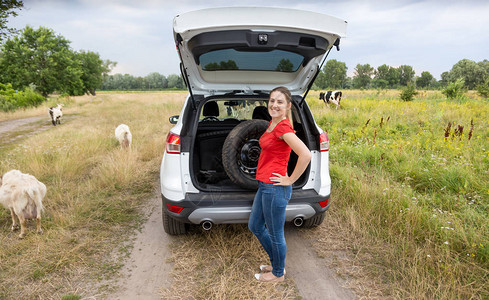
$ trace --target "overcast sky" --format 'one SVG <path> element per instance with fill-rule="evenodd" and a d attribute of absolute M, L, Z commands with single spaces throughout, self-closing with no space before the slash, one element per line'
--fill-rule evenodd
<path fill-rule="evenodd" d="M 465 58 L 478 62 L 489 58 L 489 0 L 469 0 L 465 1 L 441 0 L 348 1 L 336 0 L 327 1 L 313 0 L 259 0 L 222 1 L 218 0 L 137 0 L 24 0 L 24 9 L 19 12 L 19 16 L 9 19 L 8 26 L 21 29 L 28 25 L 36 29 L 40 26 L 50 28 L 70 41 L 73 50 L 88 50 L 99 53 L 102 58 L 118 62 L 112 73 L 128 73 L 135 76 L 145 76 L 154 71 L 166 76 L 179 73 L 179 61 L 172 35 L 172 20 L 175 15 L 193 10 L 211 7 L 236 6 L 263 6 L 294 8 L 318 12 L 338 17 L 347 21 L 347 36 L 341 40 L 341 51 L 332 50 L 328 58 L 347 63 L 349 77 L 357 64 L 369 64 L 375 68 L 383 64 L 391 66 L 411 65 L 418 76 L 424 71 L 428 71 L 439 80 L 442 72 L 449 71 L 456 62 Z"/>

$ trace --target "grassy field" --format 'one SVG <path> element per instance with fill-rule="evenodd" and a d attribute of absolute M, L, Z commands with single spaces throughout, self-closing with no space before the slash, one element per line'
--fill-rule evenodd
<path fill-rule="evenodd" d="M 328 257 L 338 274 L 347 278 L 359 297 L 370 298 L 427 299 L 485 299 L 489 297 L 489 125 L 489 102 L 469 93 L 465 99 L 449 102 L 438 92 L 421 92 L 413 102 L 399 102 L 399 91 L 345 91 L 341 110 L 328 109 L 318 99 L 319 92 L 311 92 L 307 99 L 319 125 L 327 131 L 331 141 L 330 160 L 332 183 L 332 205 L 322 226 L 305 232 L 316 240 L 316 250 L 322 257 Z M 121 267 L 120 258 L 128 255 L 131 235 L 144 221 L 140 209 L 158 186 L 158 170 L 169 126 L 168 117 L 179 113 L 185 93 L 159 93 L 100 93 L 95 97 L 86 96 L 60 100 L 65 103 L 64 115 L 72 117 L 61 125 L 9 144 L 0 145 L 0 173 L 15 168 L 34 175 L 49 188 L 44 202 L 46 209 L 43 221 L 44 235 L 35 235 L 32 222 L 27 237 L 21 241 L 10 230 L 10 217 L 7 210 L 0 208 L 0 299 L 77 297 L 93 295 L 95 283 L 113 277 Z M 257 264 L 263 255 L 257 242 L 244 226 L 218 226 L 209 233 L 196 232 L 180 238 L 172 245 L 175 285 L 161 292 L 162 297 L 183 299 L 228 298 L 297 298 L 298 294 L 292 280 L 278 287 L 258 288 L 241 271 Z M 132 152 L 121 151 L 114 137 L 114 128 L 121 123 L 129 124 L 133 135 Z M 0 114 L 0 121 L 43 114 L 48 122 L 47 107 L 59 100 L 52 99 L 46 106 L 13 114 Z M 112 287 L 101 285 L 95 293 L 102 295 Z"/>
<path fill-rule="evenodd" d="M 331 143 L 330 157 L 332 182 L 332 207 L 326 224 L 318 229 L 321 235 L 328 235 L 327 231 L 332 228 L 342 231 L 346 238 L 337 241 L 342 247 L 355 253 L 354 261 L 348 263 L 363 266 L 363 275 L 369 279 L 376 278 L 377 286 L 384 294 L 403 299 L 487 299 L 489 295 L 489 122 L 489 102 L 470 94 L 465 99 L 448 103 L 439 92 L 423 92 L 412 102 L 399 102 L 397 91 L 379 93 L 374 91 L 346 91 L 342 110 L 334 111 L 324 109 L 324 104 L 313 98 L 308 101 L 315 113 L 318 124 L 328 131 Z M 329 241 L 318 244 L 318 251 L 326 255 Z"/>

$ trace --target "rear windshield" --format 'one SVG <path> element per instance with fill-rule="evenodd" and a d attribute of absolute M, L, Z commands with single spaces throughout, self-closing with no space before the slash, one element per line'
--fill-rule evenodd
<path fill-rule="evenodd" d="M 281 50 L 261 51 L 239 51 L 235 49 L 220 49 L 203 54 L 199 57 L 201 68 L 206 71 L 231 70 L 243 70 L 266 71 L 296 72 L 305 59 L 302 55 L 295 53 Z"/>

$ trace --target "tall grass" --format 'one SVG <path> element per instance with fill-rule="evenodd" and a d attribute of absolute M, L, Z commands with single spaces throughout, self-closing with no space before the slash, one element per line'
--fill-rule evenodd
<path fill-rule="evenodd" d="M 346 91 L 342 102 L 343 110 L 327 110 L 313 93 L 307 101 L 313 109 L 320 127 L 327 130 L 331 142 L 330 157 L 332 184 L 332 205 L 329 215 L 342 225 L 337 229 L 352 237 L 348 241 L 354 249 L 364 249 L 364 254 L 356 257 L 368 260 L 361 264 L 373 266 L 369 272 L 376 275 L 379 282 L 383 282 L 383 292 L 398 298 L 435 299 L 489 298 L 489 186 L 489 103 L 476 97 L 467 101 L 456 103 L 439 98 L 436 92 L 418 95 L 414 102 L 402 102 L 393 95 L 381 95 L 371 98 L 366 91 Z M 327 225 L 318 230 L 324 231 Z"/>
<path fill-rule="evenodd" d="M 80 291 L 91 291 L 84 286 L 91 280 L 97 281 L 111 276 L 122 266 L 116 257 L 111 257 L 113 249 L 117 249 L 121 241 L 130 237 L 130 229 L 138 225 L 142 219 L 139 207 L 154 193 L 157 182 L 159 166 L 169 125 L 168 116 L 179 112 L 185 93 L 150 94 L 102 94 L 95 97 L 77 97 L 67 102 L 64 109 L 65 121 L 60 125 L 1 149 L 0 174 L 14 168 L 35 176 L 49 188 L 43 203 L 45 207 L 42 223 L 44 234 L 39 236 L 31 229 L 24 240 L 19 240 L 16 233 L 10 233 L 10 215 L 3 207 L 0 211 L 0 298 L 18 299 L 49 298 L 60 298 L 64 295 L 76 294 Z M 134 137 L 131 151 L 121 150 L 114 136 L 114 130 L 121 122 L 129 125 Z M 47 113 L 47 103 L 43 110 Z"/>

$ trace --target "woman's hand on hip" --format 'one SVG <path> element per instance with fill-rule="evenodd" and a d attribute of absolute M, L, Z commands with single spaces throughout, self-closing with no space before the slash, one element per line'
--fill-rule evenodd
<path fill-rule="evenodd" d="M 278 173 L 273 173 L 271 174 L 275 176 L 269 178 L 270 180 L 270 181 L 274 182 L 274 185 L 277 185 L 288 186 L 293 184 L 293 182 L 286 172 L 285 176 L 283 176 Z"/>

